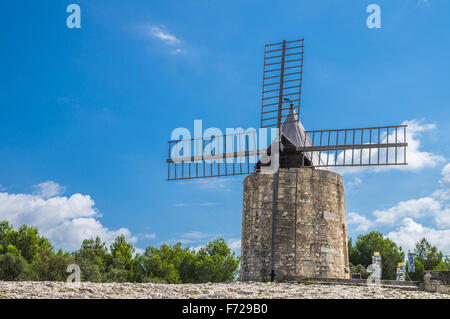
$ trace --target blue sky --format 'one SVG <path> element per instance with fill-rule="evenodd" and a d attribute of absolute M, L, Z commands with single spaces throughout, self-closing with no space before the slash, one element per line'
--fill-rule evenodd
<path fill-rule="evenodd" d="M 20 1 L 5 0 L 0 3 L 0 69 L 3 75 L 0 80 L 0 219 L 9 219 L 15 226 L 25 223 L 35 225 L 59 247 L 70 250 L 79 246 L 81 238 L 98 234 L 108 241 L 122 232 L 139 248 L 178 241 L 197 247 L 214 237 L 223 236 L 235 249 L 239 248 L 242 206 L 242 177 L 180 183 L 166 182 L 167 143 L 174 128 L 181 127 L 192 129 L 194 119 L 203 119 L 203 127 L 255 127 L 259 124 L 264 44 L 305 37 L 302 120 L 307 129 L 323 129 L 396 125 L 408 121 L 413 144 L 409 154 L 411 165 L 406 169 L 344 171 L 349 234 L 353 239 L 360 233 L 377 229 L 408 248 L 423 235 L 450 254 L 450 168 L 447 164 L 450 153 L 450 58 L 450 2 L 441 0 L 361 1 L 116 1 L 112 0 Z M 66 28 L 66 8 L 71 2 L 81 6 L 81 29 Z M 381 29 L 370 29 L 366 27 L 367 7 L 372 2 L 381 7 Z"/>

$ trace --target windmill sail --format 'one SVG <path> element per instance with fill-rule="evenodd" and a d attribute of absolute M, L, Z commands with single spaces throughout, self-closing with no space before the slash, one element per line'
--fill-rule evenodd
<path fill-rule="evenodd" d="M 299 119 L 303 70 L 304 41 L 302 39 L 265 45 L 261 118 L 261 128 L 275 128 L 280 134 L 281 145 L 277 160 L 281 168 L 302 167 L 323 168 L 337 166 L 361 166 L 406 165 L 406 149 L 408 145 L 406 138 L 406 125 L 343 129 L 306 131 Z M 259 170 L 263 166 L 270 166 L 273 144 L 266 149 L 257 146 L 261 136 L 254 130 L 221 135 L 169 141 L 168 174 L 167 180 L 177 180 L 249 174 Z M 284 105 L 289 102 L 289 106 Z"/>
<path fill-rule="evenodd" d="M 280 127 L 282 122 L 287 118 L 291 108 L 294 107 L 298 113 L 300 112 L 303 69 L 304 39 L 299 40 L 285 41 L 279 43 L 267 44 L 265 47 L 264 61 L 263 82 L 261 117 L 261 127 Z M 284 99 L 288 99 L 292 105 L 284 107 Z"/>

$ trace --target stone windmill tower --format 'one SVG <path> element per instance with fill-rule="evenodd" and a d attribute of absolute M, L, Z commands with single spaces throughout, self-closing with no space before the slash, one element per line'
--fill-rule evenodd
<path fill-rule="evenodd" d="M 347 243 L 344 185 L 342 176 L 327 169 L 328 167 L 357 166 L 406 165 L 406 125 L 392 126 L 306 131 L 299 119 L 303 70 L 304 39 L 265 45 L 263 86 L 261 116 L 261 127 L 259 131 L 259 148 L 257 144 L 257 130 L 240 130 L 226 134 L 210 134 L 206 136 L 169 141 L 168 180 L 177 180 L 249 174 L 244 181 L 242 233 L 241 281 L 293 280 L 303 278 L 348 278 L 349 273 Z M 264 145 L 268 128 L 272 129 L 269 148 Z"/>

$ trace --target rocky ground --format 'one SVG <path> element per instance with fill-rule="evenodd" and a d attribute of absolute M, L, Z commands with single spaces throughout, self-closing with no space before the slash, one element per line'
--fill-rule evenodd
<path fill-rule="evenodd" d="M 450 295 L 417 291 L 411 291 L 387 288 L 360 286 L 332 285 L 322 285 L 311 283 L 278 283 L 236 282 L 215 284 L 211 283 L 199 284 L 157 284 L 147 283 L 143 284 L 123 283 L 80 283 L 79 286 L 62 282 L 0 282 L 0 299 L 19 298 L 46 298 L 58 299 L 81 298 L 98 298 L 102 299 L 113 298 L 180 298 L 184 299 L 195 298 L 309 298 L 317 299 L 317 298 L 374 299 L 386 298 L 405 299 L 417 298 L 434 299 L 440 298 L 450 299 Z"/>

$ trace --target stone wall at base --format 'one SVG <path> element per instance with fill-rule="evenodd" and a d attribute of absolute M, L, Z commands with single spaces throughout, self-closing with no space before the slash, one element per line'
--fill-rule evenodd
<path fill-rule="evenodd" d="M 275 280 L 294 280 L 302 278 L 349 278 L 349 264 L 348 260 L 344 186 L 342 177 L 334 172 L 309 168 L 293 168 L 289 169 L 280 169 L 275 244 Z M 241 281 L 269 281 L 271 272 L 272 222 L 273 188 L 274 174 L 253 173 L 246 178 L 244 182 L 241 259 Z"/>
<path fill-rule="evenodd" d="M 424 290 L 431 292 L 445 293 L 450 294 L 450 271 L 437 271 L 427 270 L 426 272 L 425 270 L 423 285 Z"/>

